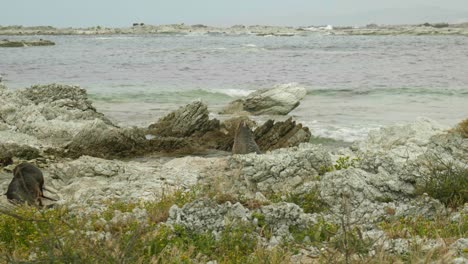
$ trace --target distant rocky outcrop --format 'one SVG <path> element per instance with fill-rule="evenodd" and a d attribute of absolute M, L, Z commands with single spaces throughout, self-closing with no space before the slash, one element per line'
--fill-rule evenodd
<path fill-rule="evenodd" d="M 21 41 L 12 41 L 5 39 L 4 40 L 0 40 L 0 47 L 21 47 L 40 46 L 51 46 L 55 45 L 55 43 L 49 40 L 43 40 L 43 39 L 31 41 L 19 40 Z"/>
<path fill-rule="evenodd" d="M 284 85 L 271 89 L 262 89 L 249 94 L 247 97 L 233 101 L 220 112 L 223 114 L 230 114 L 249 113 L 255 115 L 286 115 L 298 106 L 299 106 L 301 100 L 305 97 L 307 92 L 305 88 L 292 84 Z"/>

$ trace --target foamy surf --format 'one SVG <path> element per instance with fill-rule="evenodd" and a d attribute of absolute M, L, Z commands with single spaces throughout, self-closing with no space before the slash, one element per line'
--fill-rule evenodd
<path fill-rule="evenodd" d="M 377 125 L 370 125 L 365 127 L 359 126 L 344 126 L 332 125 L 323 123 L 316 121 L 310 122 L 303 122 L 303 124 L 309 128 L 311 132 L 314 137 L 329 138 L 336 140 L 347 142 L 352 142 L 362 140 L 366 138 L 371 131 L 377 130 L 383 126 Z"/>

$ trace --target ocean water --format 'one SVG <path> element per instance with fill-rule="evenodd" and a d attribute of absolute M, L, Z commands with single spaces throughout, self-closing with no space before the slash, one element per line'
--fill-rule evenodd
<path fill-rule="evenodd" d="M 96 107 L 120 124 L 143 126 L 155 121 L 163 115 L 194 100 L 201 99 L 208 104 L 213 117 L 224 119 L 229 117 L 217 115 L 219 109 L 230 101 L 245 95 L 256 89 L 274 87 L 280 85 L 297 85 L 305 87 L 308 91 L 300 106 L 289 114 L 297 120 L 310 127 L 313 135 L 351 142 L 365 137 L 369 131 L 388 124 L 412 122 L 421 117 L 433 119 L 450 127 L 468 116 L 468 38 L 461 36 L 338 36 L 318 34 L 290 37 L 263 37 L 248 35 L 235 36 L 199 34 L 193 35 L 33 36 L 12 36 L 3 38 L 16 39 L 49 39 L 56 42 L 56 46 L 7 49 L 0 49 L 0 74 L 8 87 L 16 89 L 36 84 L 58 83 L 79 85 L 87 90 Z M 263 116 L 254 118 L 260 122 L 270 118 L 281 120 L 285 118 Z"/>

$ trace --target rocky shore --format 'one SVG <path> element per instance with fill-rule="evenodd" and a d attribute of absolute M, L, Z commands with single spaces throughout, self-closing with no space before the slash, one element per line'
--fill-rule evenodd
<path fill-rule="evenodd" d="M 209 118 L 207 106 L 201 102 L 194 102 L 166 115 L 148 127 L 119 127 L 94 108 L 83 88 L 58 84 L 38 85 L 15 91 L 0 85 L 0 160 L 11 160 L 14 164 L 1 164 L 0 188 L 6 191 L 14 165 L 24 161 L 31 162 L 43 170 L 48 196 L 59 200 L 50 210 L 11 206 L 3 195 L 0 199 L 0 252 L 5 261 L 97 261 L 111 262 L 116 259 L 134 262 L 188 261 L 198 263 L 254 263 L 262 259 L 272 263 L 322 263 L 326 262 L 359 263 L 379 258 L 379 263 L 414 262 L 429 258 L 450 263 L 463 263 L 467 262 L 468 178 L 468 120 L 453 128 L 444 127 L 430 120 L 418 120 L 411 124 L 390 126 L 371 133 L 368 138 L 347 148 L 332 150 L 308 142 L 313 132 L 290 119 L 284 122 L 269 121 L 264 124 L 255 124 L 244 115 L 223 122 Z M 235 129 L 240 121 L 250 124 L 262 154 L 230 155 Z M 209 150 L 219 151 L 218 155 L 209 155 Z"/>
<path fill-rule="evenodd" d="M 464 35 L 468 35 L 468 27 L 467 23 L 458 24 L 436 23 L 432 24 L 428 23 L 417 25 L 382 25 L 370 24 L 366 26 L 359 27 L 339 26 L 309 26 L 297 27 L 275 26 L 251 25 L 252 26 L 237 25 L 230 27 L 215 27 L 203 25 L 188 25 L 184 24 L 158 25 L 146 25 L 142 23 L 136 23 L 134 26 L 121 28 L 112 28 L 99 26 L 86 28 L 57 28 L 49 26 L 23 27 L 25 26 L 0 26 L 0 35 L 101 35 L 124 34 L 218 34 L 235 35 L 248 34 L 260 36 L 274 36 L 287 37 L 301 35 L 315 34 L 319 33 L 337 35 Z"/>

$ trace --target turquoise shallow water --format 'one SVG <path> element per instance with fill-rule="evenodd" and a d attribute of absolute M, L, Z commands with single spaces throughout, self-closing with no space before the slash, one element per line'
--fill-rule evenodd
<path fill-rule="evenodd" d="M 20 88 L 39 83 L 56 83 L 78 84 L 87 89 L 98 108 L 122 124 L 145 125 L 171 110 L 196 99 L 207 101 L 215 117 L 217 110 L 231 100 L 255 90 L 293 82 L 308 89 L 308 94 L 299 107 L 291 113 L 295 118 L 309 126 L 315 135 L 350 141 L 364 137 L 368 131 L 387 124 L 413 121 L 419 117 L 428 117 L 450 126 L 468 116 L 468 38 L 457 36 L 334 36 L 317 34 L 308 36 L 281 37 L 189 35 L 93 36 L 61 36 L 7 37 L 11 39 L 45 38 L 55 41 L 57 46 L 10 49 L 0 49 L 0 73 L 8 87 Z M 260 122 L 268 117 L 259 117 Z"/>

